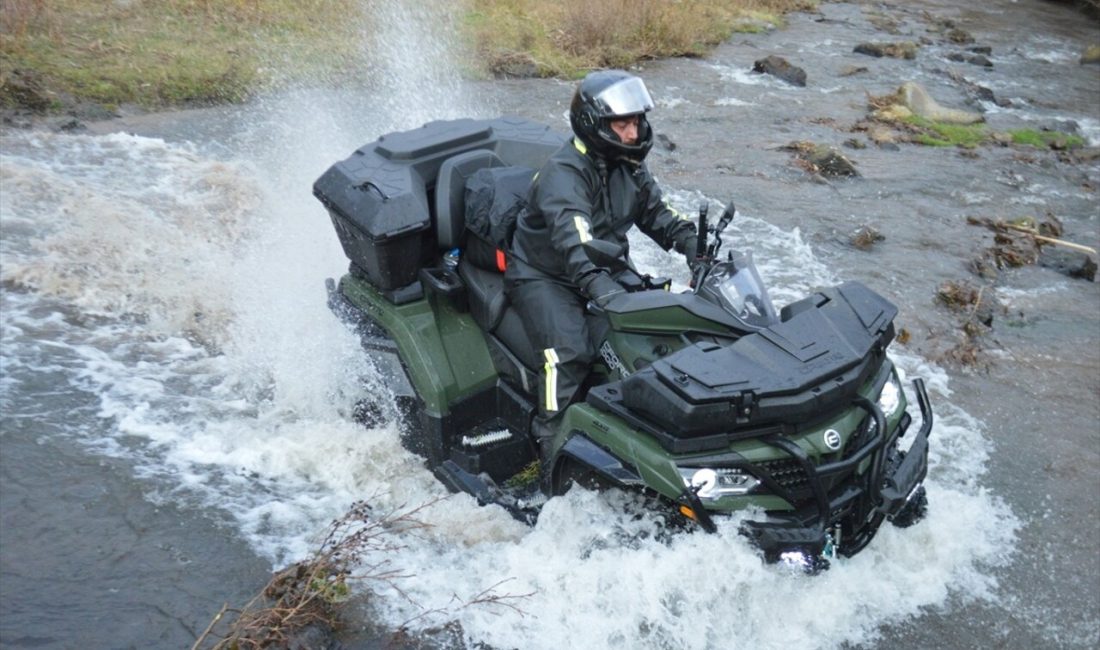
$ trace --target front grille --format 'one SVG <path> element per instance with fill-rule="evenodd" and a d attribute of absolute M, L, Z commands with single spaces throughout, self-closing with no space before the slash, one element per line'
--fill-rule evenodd
<path fill-rule="evenodd" d="M 793 459 L 778 459 L 780 460 L 764 461 L 756 465 L 769 473 L 776 483 L 789 492 L 795 499 L 801 499 L 811 494 L 810 483 L 800 463 Z"/>
<path fill-rule="evenodd" d="M 793 501 L 792 505 L 798 506 L 813 496 L 810 480 L 803 469 L 801 463 L 794 459 L 781 459 L 760 462 L 755 465 L 769 473 L 778 485 L 788 492 L 789 498 Z M 852 471 L 845 471 L 821 477 L 822 486 L 828 494 L 837 485 L 842 482 L 850 475 Z"/>

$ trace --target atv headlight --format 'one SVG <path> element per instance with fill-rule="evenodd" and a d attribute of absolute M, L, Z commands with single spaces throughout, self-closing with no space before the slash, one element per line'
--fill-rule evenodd
<path fill-rule="evenodd" d="M 686 487 L 693 489 L 701 500 L 713 501 L 726 496 L 735 496 L 747 494 L 760 484 L 759 480 L 740 469 L 732 468 L 721 468 L 717 469 L 705 468 L 679 467 L 678 470 Z"/>
<path fill-rule="evenodd" d="M 881 391 L 877 403 L 884 416 L 888 418 L 896 412 L 899 406 L 901 390 L 895 373 L 892 371 Z"/>

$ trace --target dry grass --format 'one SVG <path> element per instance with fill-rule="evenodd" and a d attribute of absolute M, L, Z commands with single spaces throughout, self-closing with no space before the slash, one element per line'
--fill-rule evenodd
<path fill-rule="evenodd" d="M 817 3 L 805 0 L 607 0 L 599 3 L 588 0 L 563 0 L 551 3 L 538 0 L 475 0 L 468 21 L 470 33 L 488 69 L 495 72 L 518 59 L 525 59 L 533 63 L 540 75 L 574 77 L 592 69 L 607 67 L 624 67 L 639 60 L 675 56 L 700 56 L 736 31 L 756 31 L 781 24 L 781 15 L 789 11 L 812 9 Z"/>
<path fill-rule="evenodd" d="M 239 101 L 262 89 L 287 81 L 343 79 L 362 70 L 364 34 L 372 32 L 370 4 L 357 0 L 4 0 L 0 4 L 0 104 L 41 110 L 42 105 L 56 109 L 71 98 L 113 106 L 129 102 L 152 107 Z M 529 74 L 572 78 L 599 67 L 625 67 L 636 61 L 658 57 L 701 55 L 736 31 L 757 31 L 780 25 L 785 12 L 816 7 L 816 0 L 557 0 L 467 0 L 462 29 L 481 57 L 468 68 L 493 73 L 518 64 Z"/>
<path fill-rule="evenodd" d="M 309 557 L 275 573 L 262 591 L 241 609 L 223 606 L 196 640 L 191 650 L 248 650 L 264 648 L 330 647 L 336 645 L 319 641 L 318 637 L 329 638 L 343 626 L 344 604 L 356 598 L 367 599 L 377 590 L 392 591 L 412 603 L 411 598 L 401 588 L 401 583 L 415 577 L 393 564 L 397 552 L 404 548 L 404 540 L 424 534 L 431 526 L 418 517 L 443 499 L 436 499 L 414 508 L 401 508 L 385 512 L 376 511 L 367 501 L 355 502 L 345 514 L 331 524 L 317 550 Z M 490 611 L 509 610 L 523 616 L 527 615 L 519 606 L 535 593 L 512 593 L 500 591 L 510 578 L 499 581 L 466 599 L 454 594 L 449 606 L 438 609 L 426 609 L 393 632 L 392 647 L 412 647 L 413 636 L 408 628 L 415 621 L 432 617 L 453 621 L 456 613 L 467 608 L 480 608 Z"/>
<path fill-rule="evenodd" d="M 357 41 L 350 16 L 358 16 L 359 3 L 352 0 L 121 0 L 94 2 L 85 0 L 5 0 L 0 6 L 0 84 L 16 71 L 30 71 L 48 90 L 107 104 L 135 103 L 154 106 L 241 100 L 260 87 L 336 65 Z"/>

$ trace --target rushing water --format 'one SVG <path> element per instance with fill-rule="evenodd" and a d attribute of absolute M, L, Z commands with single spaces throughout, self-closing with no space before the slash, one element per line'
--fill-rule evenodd
<path fill-rule="evenodd" d="M 7 133 L 0 137 L 0 281 L 1 536 L 0 643 L 7 647 L 188 647 L 223 601 L 242 602 L 266 580 L 266 571 L 306 555 L 327 523 L 366 497 L 382 512 L 430 504 L 416 516 L 431 526 L 400 537 L 382 559 L 405 574 L 393 587 L 377 582 L 366 617 L 383 628 L 426 630 L 457 620 L 462 639 L 495 647 L 760 648 L 929 643 L 913 622 L 930 621 L 931 642 L 952 646 L 953 627 L 973 614 L 991 624 L 1011 610 L 1011 629 L 1039 627 L 1030 638 L 968 628 L 958 645 L 1089 646 L 1100 642 L 1094 506 L 1077 519 L 1082 584 L 1068 586 L 1078 605 L 1056 602 L 1066 567 L 1058 531 L 1042 532 L 1041 520 L 1073 519 L 1050 502 L 1070 497 L 1046 483 L 1046 502 L 1011 479 L 1019 468 L 1002 458 L 1025 445 L 996 435 L 1012 426 L 974 414 L 975 398 L 955 391 L 979 380 L 948 375 L 920 345 L 897 346 L 894 357 L 905 375 L 927 379 L 936 410 L 927 520 L 905 531 L 886 526 L 868 550 L 813 579 L 764 565 L 728 523 L 715 535 L 656 536 L 656 518 L 627 518 L 610 497 L 579 491 L 549 501 L 534 528 L 444 489 L 400 443 L 396 424 L 364 429 L 348 415 L 358 397 L 384 390 L 355 337 L 327 311 L 322 280 L 342 274 L 347 262 L 310 185 L 327 166 L 379 134 L 437 118 L 517 112 L 561 127 L 570 86 L 552 80 L 459 84 L 447 28 L 454 15 L 416 3 L 375 2 L 366 6 L 385 35 L 371 37 L 364 89 L 288 91 L 241 109 L 196 113 L 95 127 L 95 134 Z M 851 57 L 851 39 L 875 35 L 859 5 L 829 3 L 824 24 L 800 16 L 787 32 L 736 38 L 706 60 L 657 63 L 645 72 L 678 151 L 654 151 L 652 164 L 678 207 L 692 211 L 702 198 L 748 197 L 729 232 L 735 246 L 748 242 L 778 304 L 854 275 L 898 300 L 911 329 L 935 327 L 927 284 L 950 273 L 955 236 L 900 219 L 953 207 L 930 224 L 947 232 L 966 210 L 1041 205 L 1069 221 L 1066 229 L 1096 241 L 1095 193 L 1049 166 L 1017 181 L 1007 153 L 974 163 L 986 173 L 954 184 L 962 165 L 934 168 L 947 152 L 907 151 L 902 175 L 890 152 L 867 150 L 862 159 L 865 181 L 843 188 L 810 184 L 776 165 L 774 145 L 826 133 L 806 112 L 843 119 L 862 111 L 859 83 L 877 94 L 897 83 L 904 62 L 884 61 L 866 82 L 839 78 L 834 67 Z M 1088 99 L 1100 83 L 1075 69 L 1060 86 L 1042 66 L 1073 65 L 1078 47 L 1059 22 L 996 58 L 995 91 L 1017 97 L 1024 108 L 995 114 L 1006 121 L 1074 119 L 1094 142 L 1099 117 Z M 1096 291 L 1048 272 L 1054 281 L 1025 274 L 1001 298 L 1017 312 L 1046 308 L 1052 319 L 1092 318 L 1084 340 L 1096 342 L 1100 308 Z M 770 49 L 818 55 L 807 68 L 820 85 L 799 91 L 745 72 L 753 55 Z M 835 242 L 870 215 L 891 226 L 883 253 L 855 257 Z M 682 278 L 682 264 L 638 238 L 639 262 L 654 270 Z M 1084 430 L 1084 466 L 1072 471 L 1095 495 L 1097 433 Z M 1059 364 L 1006 345 L 1005 352 L 1057 386 Z M 1038 553 L 1052 576 L 1030 598 L 1014 575 L 1033 576 Z M 1039 80 L 1070 98 L 1050 108 L 1029 100 Z M 1073 376 L 1097 386 L 1095 353 L 1082 350 Z M 1061 414 L 1049 418 L 1079 426 L 1097 409 L 1095 402 Z M 986 17 L 990 39 L 1015 3 L 1002 2 Z M 923 202 L 886 211 L 882 202 L 924 192 Z M 933 2 L 893 7 L 904 20 L 919 14 L 913 5 L 944 11 Z M 932 64 L 912 69 L 923 84 L 941 79 Z M 991 383 L 990 399 L 1012 400 L 1014 391 Z M 1069 471 L 1060 451 L 1050 472 Z M 721 149 L 739 154 L 730 168 Z"/>

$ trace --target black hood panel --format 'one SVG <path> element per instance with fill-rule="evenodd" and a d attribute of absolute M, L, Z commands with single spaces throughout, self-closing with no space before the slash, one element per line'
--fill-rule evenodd
<path fill-rule="evenodd" d="M 821 292 L 799 303 L 799 308 L 784 321 L 758 333 L 748 335 L 725 347 L 703 342 L 684 348 L 621 381 L 621 404 L 680 438 L 729 432 L 739 428 L 781 424 L 797 424 L 819 419 L 847 406 L 867 379 L 880 367 L 888 344 L 894 336 L 893 321 L 898 309 L 887 300 L 858 282 L 848 282 Z"/>

